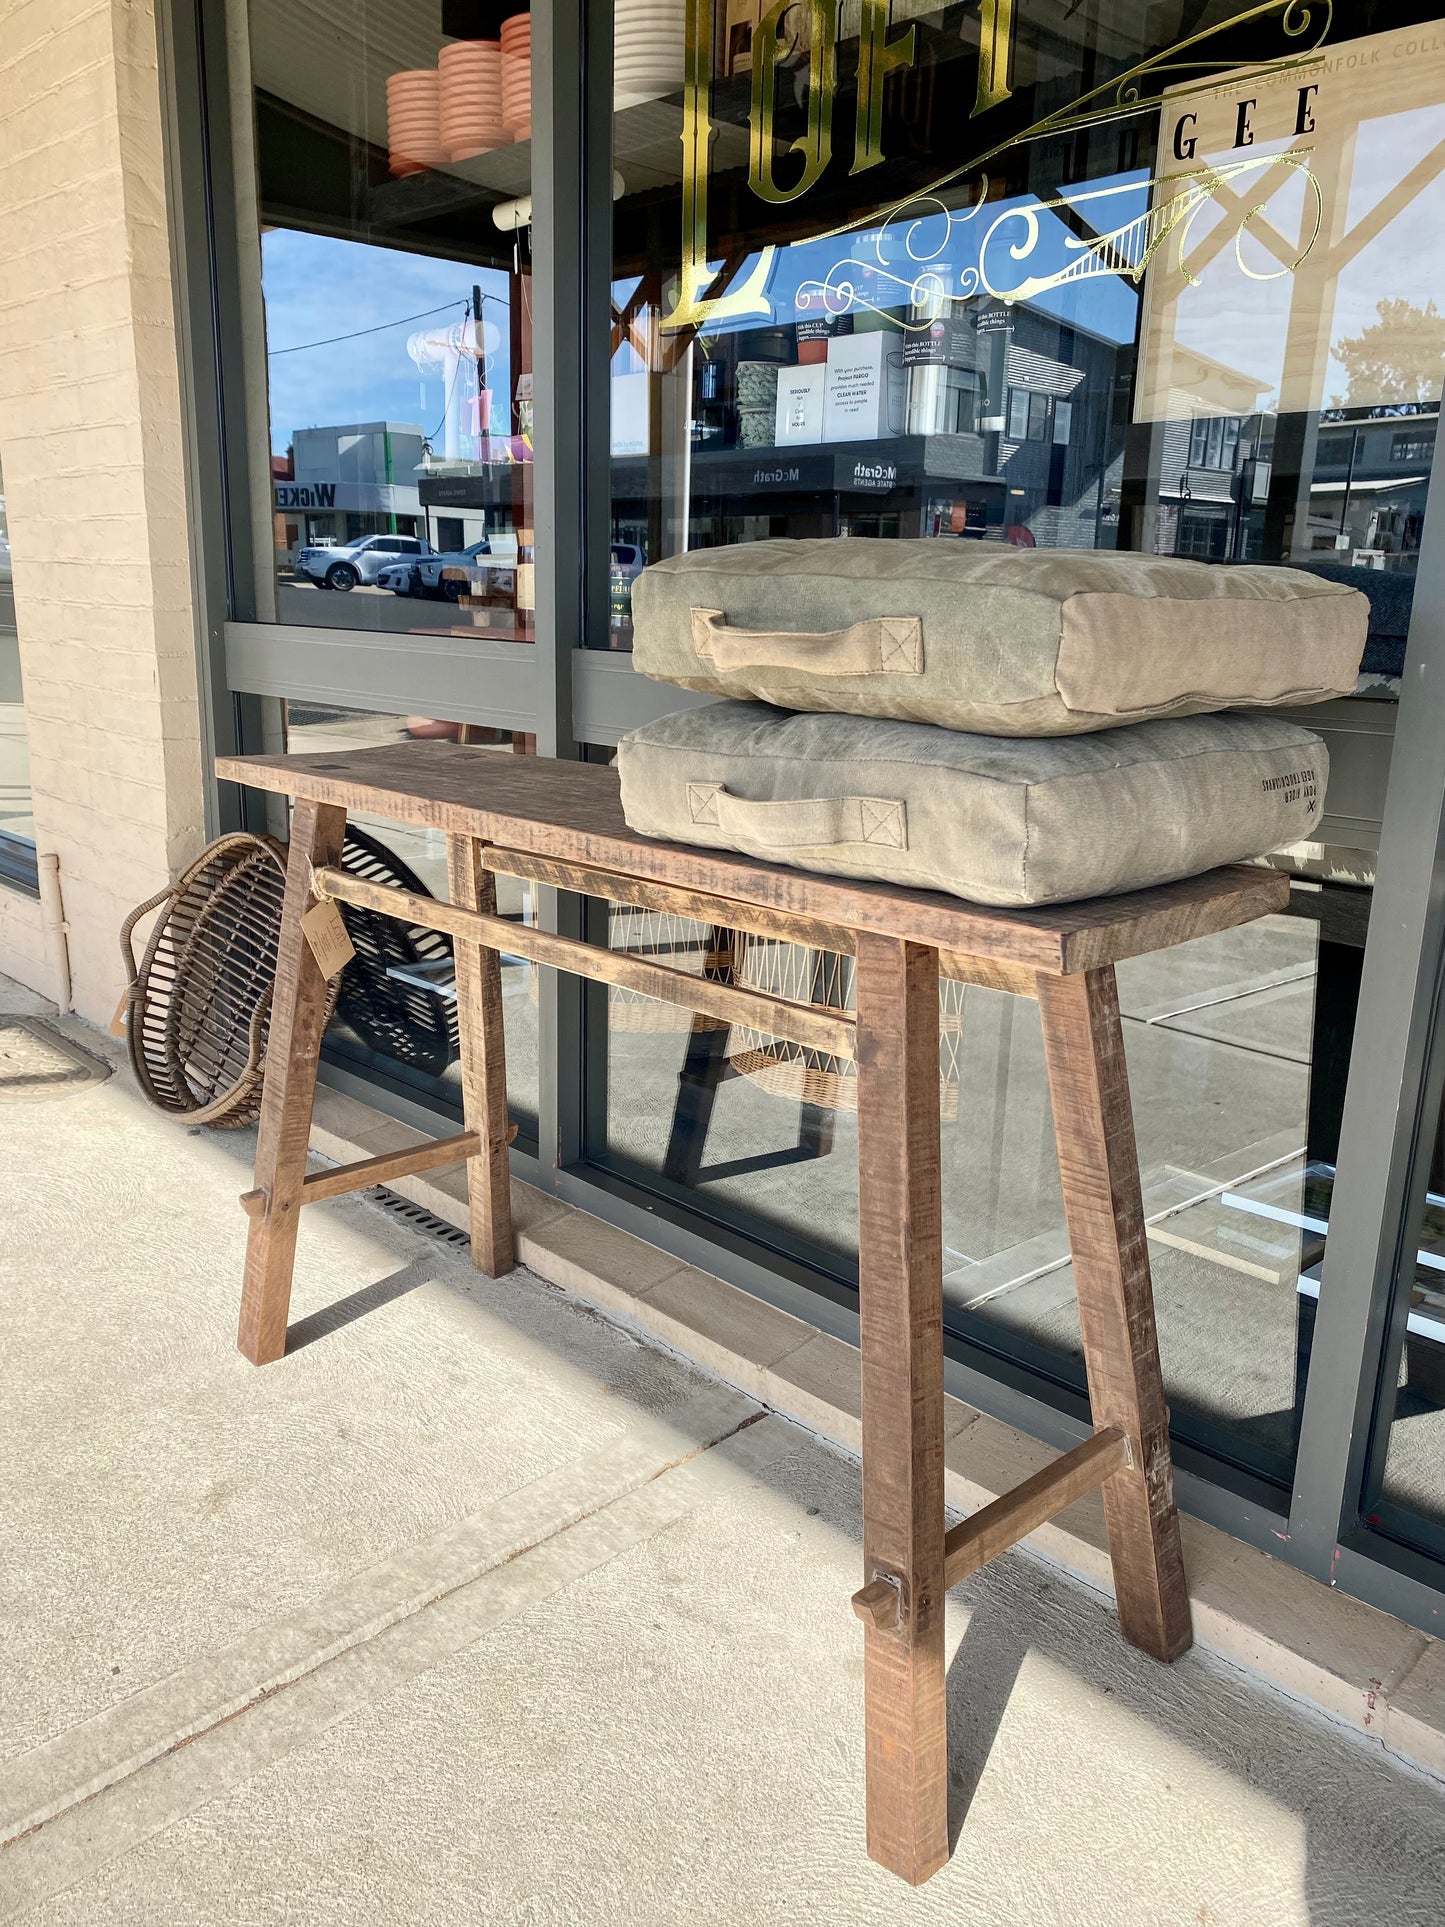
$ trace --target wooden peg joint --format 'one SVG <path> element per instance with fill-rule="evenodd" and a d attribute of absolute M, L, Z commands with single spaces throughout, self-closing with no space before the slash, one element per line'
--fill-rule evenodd
<path fill-rule="evenodd" d="M 877 1576 L 852 1596 L 852 1606 L 855 1613 L 864 1623 L 880 1631 L 894 1630 L 900 1625 L 902 1614 L 902 1588 L 900 1579 L 890 1575 Z"/>

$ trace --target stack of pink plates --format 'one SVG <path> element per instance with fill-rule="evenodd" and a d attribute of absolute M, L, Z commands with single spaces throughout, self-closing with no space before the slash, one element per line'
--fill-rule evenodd
<path fill-rule="evenodd" d="M 443 47 L 439 57 L 440 138 L 451 160 L 463 160 L 503 145 L 510 137 L 503 123 L 502 51 L 499 41 L 457 41 Z"/>
<path fill-rule="evenodd" d="M 530 13 L 522 13 L 503 20 L 500 31 L 503 121 L 509 134 L 517 140 L 531 139 L 531 80 Z"/>
<path fill-rule="evenodd" d="M 431 69 L 398 71 L 388 77 L 387 88 L 390 171 L 396 178 L 420 172 L 448 158 L 440 133 L 438 73 Z"/>

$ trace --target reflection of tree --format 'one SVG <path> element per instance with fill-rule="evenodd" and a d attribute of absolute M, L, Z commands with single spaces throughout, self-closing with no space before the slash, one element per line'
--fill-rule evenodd
<path fill-rule="evenodd" d="M 1403 299 L 1382 299 L 1377 305 L 1378 320 L 1355 337 L 1334 343 L 1333 353 L 1347 370 L 1348 386 L 1343 405 L 1430 402 L 1440 399 L 1445 362 L 1445 321 L 1432 298 L 1423 309 Z"/>

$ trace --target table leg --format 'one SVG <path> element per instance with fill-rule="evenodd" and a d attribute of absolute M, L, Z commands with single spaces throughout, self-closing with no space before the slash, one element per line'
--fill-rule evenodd
<path fill-rule="evenodd" d="M 864 1624 L 868 1854 L 912 1884 L 922 1883 L 948 1859 L 946 1702 L 944 1652 L 944 1498 L 940 1159 L 937 953 L 929 948 L 860 932 L 856 949 L 860 1280 L 865 1587 L 888 1582 L 897 1598 Z"/>
<path fill-rule="evenodd" d="M 256 1365 L 272 1362 L 284 1355 L 296 1243 L 318 1064 L 330 988 L 301 929 L 301 918 L 312 905 L 311 871 L 340 862 L 346 819 L 345 809 L 298 799 L 293 810 L 275 984 L 268 1031 L 265 1074 L 254 1183 L 263 1196 L 262 1208 L 250 1219 L 238 1337 L 239 1350 Z"/>
<path fill-rule="evenodd" d="M 503 1276 L 514 1268 L 515 1256 L 510 1204 L 509 1127 L 500 957 L 496 950 L 458 938 L 454 946 L 464 1123 L 481 1138 L 481 1151 L 467 1163 L 472 1263 L 491 1277 Z M 453 905 L 496 915 L 495 876 L 481 866 L 481 847 L 471 836 L 451 835 L 447 839 L 449 888 Z"/>
<path fill-rule="evenodd" d="M 1038 997 L 1094 1428 L 1118 1427 L 1129 1441 L 1133 1464 L 1113 1474 L 1102 1487 L 1121 1632 L 1129 1641 L 1159 1660 L 1173 1660 L 1192 1643 L 1191 1614 L 1180 1541 L 1135 1138 L 1114 971 L 1111 966 L 1064 977 L 1038 975 Z"/>

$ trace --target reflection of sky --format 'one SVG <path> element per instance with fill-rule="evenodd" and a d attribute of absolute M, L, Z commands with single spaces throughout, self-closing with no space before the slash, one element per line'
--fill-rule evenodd
<path fill-rule="evenodd" d="M 1186 233 L 1185 260 L 1203 254 L 1195 268 L 1200 284 L 1182 289 L 1178 299 L 1173 337 L 1176 343 L 1224 364 L 1258 384 L 1260 406 L 1270 407 L 1278 397 L 1294 289 L 1293 277 L 1264 245 L 1246 232 L 1240 240 L 1238 261 L 1231 240 L 1213 254 L 1210 239 L 1222 221 L 1229 221 L 1231 235 L 1238 219 L 1208 199 L 1202 201 Z M 1313 228 L 1316 206 L 1300 171 L 1263 167 L 1268 157 L 1289 148 L 1290 141 L 1260 142 L 1248 159 L 1261 163 L 1259 174 L 1244 174 L 1228 182 L 1231 191 L 1250 204 L 1261 203 L 1263 218 L 1294 250 L 1303 247 L 1305 211 Z M 1233 151 L 1207 156 L 1217 166 L 1240 162 L 1242 156 Z M 1177 259 L 1178 234 L 1164 244 Z"/>
<path fill-rule="evenodd" d="M 935 202 L 919 202 L 919 215 L 828 239 L 797 243 L 777 249 L 767 287 L 770 315 L 722 320 L 708 332 L 732 332 L 794 321 L 800 293 L 816 314 L 820 300 L 835 314 L 870 308 L 894 310 L 942 297 L 951 300 L 1011 293 L 1029 279 L 1044 279 L 1080 264 L 1085 252 L 1059 215 L 1028 196 L 988 203 L 978 210 L 947 211 Z M 1116 272 L 1097 272 L 1027 296 L 1028 304 L 1082 330 L 1122 344 L 1134 340 L 1138 305 L 1135 283 Z M 1147 174 L 1118 176 L 1067 190 L 1068 200 L 1084 218 L 1089 233 L 1111 232 L 1144 215 L 1148 204 Z M 757 259 L 754 255 L 737 275 L 734 285 L 744 281 Z M 635 282 L 615 286 L 614 297 L 623 301 Z"/>
<path fill-rule="evenodd" d="M 283 455 L 296 429 L 386 420 L 420 425 L 428 435 L 439 429 L 446 401 L 439 369 L 422 376 L 406 351 L 410 334 L 461 319 L 474 282 L 483 289 L 486 319 L 498 326 L 503 342 L 487 378 L 498 395 L 509 393 L 507 317 L 508 277 L 498 270 L 291 230 L 275 229 L 263 236 L 263 278 L 268 334 L 272 450 Z M 351 340 L 279 355 L 273 351 L 367 329 L 379 330 Z M 421 320 L 401 320 L 446 304 L 452 309 Z"/>
<path fill-rule="evenodd" d="M 1445 221 L 1441 217 L 1442 175 L 1387 223 L 1381 232 L 1351 257 L 1348 236 L 1445 135 L 1445 107 L 1431 106 L 1360 123 L 1356 139 L 1341 266 L 1326 324 L 1331 345 L 1376 323 L 1382 296 L 1424 307 L 1431 299 L 1445 306 Z M 1296 284 L 1277 259 L 1246 232 L 1240 243 L 1241 266 L 1231 243 L 1199 270 L 1199 285 L 1182 289 L 1177 302 L 1175 340 L 1238 370 L 1260 383 L 1262 404 L 1273 405 L 1279 394 Z M 1316 218 L 1303 175 L 1292 169 L 1245 176 L 1231 184 L 1243 201 L 1263 204 L 1263 218 L 1292 245 L 1302 249 Z M 1341 400 L 1349 380 L 1342 363 L 1331 353 L 1320 393 L 1307 399 L 1311 408 Z M 1186 262 L 1221 222 L 1238 218 L 1206 202 L 1191 227 Z M 1259 144 L 1260 157 L 1283 150 L 1288 141 Z M 1240 159 L 1233 152 L 1209 157 L 1220 165 Z M 1293 408 L 1306 405 L 1304 397 L 1293 393 L 1285 399 Z"/>
<path fill-rule="evenodd" d="M 1445 176 L 1437 173 L 1427 190 L 1361 249 L 1340 275 L 1331 340 L 1357 335 L 1378 320 L 1377 305 L 1383 295 L 1423 308 L 1432 300 L 1445 307 Z M 1358 136 L 1348 209 L 1350 230 L 1428 153 L 1445 138 L 1445 106 L 1434 105 L 1365 123 Z M 1348 379 L 1343 365 L 1332 355 L 1326 380 L 1326 401 L 1345 389 Z"/>

